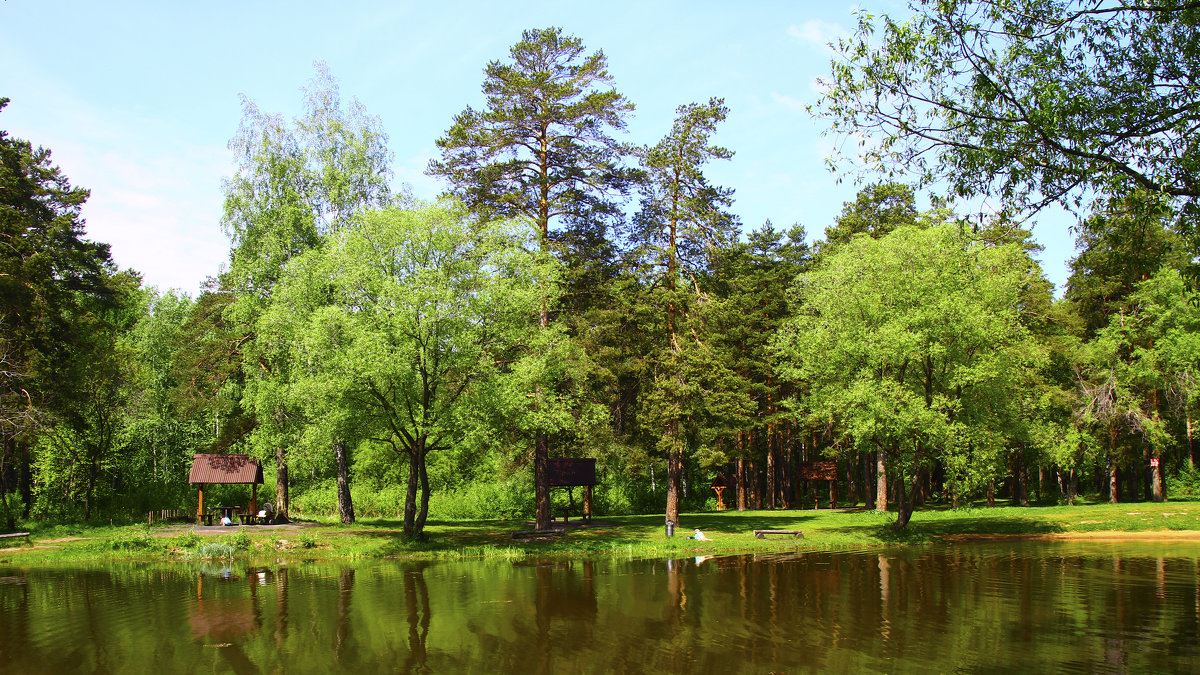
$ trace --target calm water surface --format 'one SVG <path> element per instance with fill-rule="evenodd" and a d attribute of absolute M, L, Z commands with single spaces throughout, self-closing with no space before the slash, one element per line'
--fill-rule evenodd
<path fill-rule="evenodd" d="M 237 565 L 123 565 L 78 569 L 0 568 L 0 673 L 143 672 L 326 673 L 330 672 L 545 673 L 608 672 L 728 673 L 813 672 L 1186 672 L 1200 671 L 1200 545 L 989 543 L 873 553 L 819 553 L 664 560 L 616 560 L 539 563 L 488 562 Z"/>

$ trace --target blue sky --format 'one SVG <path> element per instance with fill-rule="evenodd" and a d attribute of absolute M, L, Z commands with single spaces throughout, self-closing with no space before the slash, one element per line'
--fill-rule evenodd
<path fill-rule="evenodd" d="M 733 160 L 712 165 L 708 173 L 713 182 L 735 189 L 734 211 L 748 228 L 770 219 L 778 226 L 802 223 L 811 236 L 820 236 L 859 187 L 828 172 L 824 159 L 836 142 L 803 108 L 817 98 L 816 79 L 827 71 L 830 53 L 825 44 L 853 26 L 855 5 L 839 2 L 609 2 L 229 3 L 115 3 L 6 0 L 0 4 L 0 95 L 13 100 L 0 117 L 0 129 L 48 148 L 71 181 L 93 192 L 84 210 L 90 238 L 110 243 L 117 264 L 141 271 L 146 283 L 195 295 L 206 276 L 217 274 L 230 245 L 220 227 L 222 179 L 234 169 L 227 145 L 241 117 L 240 93 L 266 111 L 296 116 L 315 60 L 326 61 L 346 98 L 357 97 L 389 132 L 397 182 L 408 182 L 419 197 L 434 197 L 443 187 L 423 173 L 438 138 L 466 105 L 480 106 L 483 69 L 488 60 L 503 59 L 524 29 L 557 26 L 607 55 L 615 86 L 637 106 L 625 141 L 652 144 L 668 131 L 677 105 L 722 96 L 731 112 L 714 141 L 736 152 Z M 1047 277 L 1061 287 L 1072 248 L 1066 215 L 1046 216 L 1034 229 Z M 861 7 L 875 14 L 904 15 L 903 3 L 867 0 Z"/>

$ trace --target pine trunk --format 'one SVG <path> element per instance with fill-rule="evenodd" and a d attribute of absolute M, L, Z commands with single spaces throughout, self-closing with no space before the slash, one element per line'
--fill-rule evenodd
<path fill-rule="evenodd" d="M 776 453 L 776 445 L 777 439 L 773 424 L 768 423 L 767 428 L 767 455 L 766 459 L 767 505 L 769 509 L 774 510 L 777 508 L 776 497 L 778 489 L 777 480 Z"/>
<path fill-rule="evenodd" d="M 683 465 L 681 448 L 672 448 L 668 455 L 667 495 L 665 520 L 679 524 L 681 478 Z"/>
<path fill-rule="evenodd" d="M 737 461 L 737 473 L 736 477 L 737 485 L 737 511 L 745 511 L 747 507 L 746 473 L 745 460 L 740 457 Z M 742 433 L 738 432 L 738 438 L 739 446 L 742 442 Z"/>
<path fill-rule="evenodd" d="M 875 511 L 886 512 L 888 509 L 888 486 L 887 473 L 885 461 L 885 450 L 881 444 L 877 448 L 875 472 L 876 476 Z"/>

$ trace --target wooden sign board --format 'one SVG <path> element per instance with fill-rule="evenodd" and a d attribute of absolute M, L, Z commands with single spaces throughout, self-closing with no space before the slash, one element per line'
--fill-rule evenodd
<path fill-rule="evenodd" d="M 577 486 L 588 486 L 596 484 L 596 476 L 595 459 L 589 458 L 553 458 L 548 460 L 547 471 L 549 487 Z"/>
<path fill-rule="evenodd" d="M 805 480 L 820 480 L 837 481 L 837 465 L 835 461 L 819 461 L 817 462 L 801 462 L 799 466 L 798 473 L 799 478 Z"/>

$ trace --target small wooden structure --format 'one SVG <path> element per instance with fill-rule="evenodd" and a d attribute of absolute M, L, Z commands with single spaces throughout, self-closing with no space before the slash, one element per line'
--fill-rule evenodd
<path fill-rule="evenodd" d="M 730 485 L 730 481 L 722 474 L 718 473 L 716 477 L 710 485 L 716 494 L 718 499 L 717 506 L 717 511 L 725 511 L 727 507 L 723 500 L 723 491 Z"/>
<path fill-rule="evenodd" d="M 831 508 L 837 508 L 837 463 L 833 461 L 815 461 L 811 462 L 801 462 L 798 469 L 798 478 L 805 480 L 820 480 L 829 481 L 829 488 Z M 819 508 L 819 497 L 815 497 L 816 508 Z"/>
<path fill-rule="evenodd" d="M 257 513 L 257 485 L 264 483 L 262 468 L 258 462 L 246 454 L 195 454 L 189 477 L 189 484 L 199 484 L 199 496 L 197 516 L 198 524 L 204 520 L 204 485 L 209 484 L 252 484 L 252 495 L 248 513 Z"/>
<path fill-rule="evenodd" d="M 548 486 L 553 487 L 565 487 L 569 488 L 577 486 L 585 487 L 584 506 L 584 520 L 590 523 L 592 515 L 593 488 L 596 483 L 596 460 L 591 458 L 551 458 L 548 463 L 547 468 Z M 567 522 L 568 514 L 564 511 L 564 522 Z"/>

